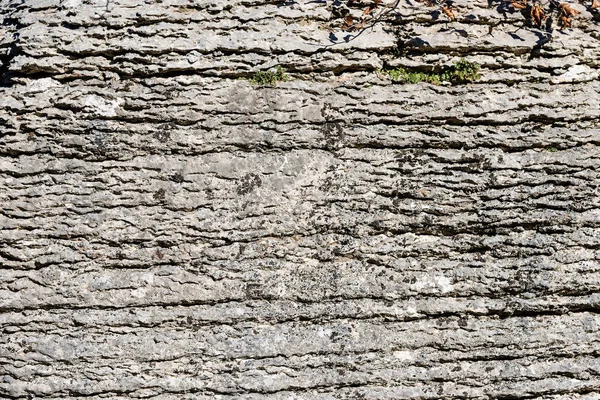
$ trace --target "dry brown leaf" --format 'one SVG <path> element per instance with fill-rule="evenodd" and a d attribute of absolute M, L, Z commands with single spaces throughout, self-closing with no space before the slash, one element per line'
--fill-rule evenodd
<path fill-rule="evenodd" d="M 522 2 L 518 0 L 514 1 L 510 4 L 516 9 L 525 9 L 527 8 L 527 4 Z"/>
<path fill-rule="evenodd" d="M 344 15 L 344 23 L 342 27 L 342 30 L 347 31 L 349 31 L 353 29 L 355 24 L 353 19 L 350 15 L 346 15 L 345 17 Z"/>
<path fill-rule="evenodd" d="M 533 5 L 530 13 L 531 17 L 533 23 L 539 27 L 540 27 L 545 17 L 545 14 L 541 5 L 540 4 L 536 4 L 534 5 Z"/>
<path fill-rule="evenodd" d="M 561 3 L 560 5 L 559 3 L 559 8 L 561 9 L 563 14 L 567 17 L 571 17 L 576 15 L 580 13 L 580 12 L 572 8 L 569 4 L 565 3 Z"/>
<path fill-rule="evenodd" d="M 454 14 L 452 7 L 450 7 L 446 5 L 445 4 L 442 8 L 442 10 L 447 17 L 452 21 L 454 21 L 456 20 L 456 16 Z"/>
<path fill-rule="evenodd" d="M 600 8 L 600 0 L 592 0 L 592 3 L 591 7 L 592 9 L 596 9 Z"/>
<path fill-rule="evenodd" d="M 571 27 L 572 19 L 564 15 L 563 15 L 560 19 L 562 25 L 561 26 L 560 30 L 562 30 L 568 27 Z"/>

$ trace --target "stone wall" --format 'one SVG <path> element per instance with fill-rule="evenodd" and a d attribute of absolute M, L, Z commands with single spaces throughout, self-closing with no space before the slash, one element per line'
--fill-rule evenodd
<path fill-rule="evenodd" d="M 360 33 L 341 30 L 345 4 L 331 1 L 191 0 L 1 0 L 0 175 L 0 398 L 7 399 L 545 399 L 600 399 L 600 135 L 598 13 L 586 3 L 572 5 L 579 11 L 570 28 L 560 30 L 556 10 L 543 30 L 532 26 L 527 13 L 503 2 L 457 1 L 454 23 L 436 6 L 405 0 L 393 11 L 389 0 L 376 10 L 382 20 Z M 401 67 L 411 71 L 436 72 L 462 58 L 481 65 L 481 79 L 469 84 L 394 84 L 382 70 Z M 271 85 L 257 85 L 244 78 L 280 65 L 291 79 Z M 347 8 L 357 19 L 369 2 L 356 2 Z"/>

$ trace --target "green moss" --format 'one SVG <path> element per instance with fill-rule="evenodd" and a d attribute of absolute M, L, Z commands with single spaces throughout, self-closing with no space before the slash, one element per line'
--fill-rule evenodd
<path fill-rule="evenodd" d="M 389 75 L 392 81 L 396 83 L 406 83 L 413 84 L 421 82 L 425 82 L 435 84 L 441 84 L 440 76 L 436 74 L 416 71 L 408 71 L 403 68 L 396 68 L 398 69 L 384 70 L 382 72 Z"/>
<path fill-rule="evenodd" d="M 548 147 L 544 149 L 547 151 L 550 152 L 558 152 L 559 150 L 555 147 Z"/>
<path fill-rule="evenodd" d="M 464 59 L 457 61 L 452 71 L 450 71 L 450 81 L 458 83 L 465 83 L 474 81 L 479 79 L 480 77 L 479 71 L 480 67 L 478 64 L 472 63 Z"/>
<path fill-rule="evenodd" d="M 466 83 L 474 81 L 480 78 L 479 69 L 479 65 L 475 64 L 461 58 L 453 67 L 443 69 L 440 73 L 425 72 L 417 71 L 408 71 L 403 68 L 390 69 L 381 71 L 389 76 L 394 83 L 406 83 L 411 84 L 423 82 L 439 85 L 443 82 L 449 82 L 455 84 Z"/>
<path fill-rule="evenodd" d="M 250 83 L 257 85 L 268 85 L 272 86 L 281 81 L 287 81 L 289 78 L 284 69 L 280 66 L 276 66 L 274 70 L 264 71 L 259 71 L 255 73 L 252 77 L 246 78 Z"/>

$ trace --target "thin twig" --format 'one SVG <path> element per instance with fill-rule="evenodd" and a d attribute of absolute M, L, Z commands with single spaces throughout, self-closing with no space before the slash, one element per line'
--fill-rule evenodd
<path fill-rule="evenodd" d="M 401 0 L 395 0 L 394 4 L 386 10 L 382 12 L 367 25 L 363 27 L 354 35 L 349 39 L 342 42 L 336 42 L 326 46 L 328 47 L 333 46 L 339 44 L 348 43 L 353 40 L 354 40 L 364 33 L 368 29 L 373 27 L 379 22 L 387 15 L 397 9 Z"/>

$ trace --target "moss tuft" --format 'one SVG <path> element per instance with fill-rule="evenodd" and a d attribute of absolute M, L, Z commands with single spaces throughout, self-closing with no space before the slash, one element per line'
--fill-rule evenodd
<path fill-rule="evenodd" d="M 480 66 L 476 63 L 472 63 L 464 59 L 461 59 L 455 63 L 454 69 L 451 69 L 449 78 L 451 82 L 456 83 L 465 83 L 475 81 L 481 77 L 479 73 Z"/>
<path fill-rule="evenodd" d="M 479 69 L 479 65 L 463 59 L 461 59 L 452 67 L 444 69 L 439 73 L 415 71 L 408 71 L 403 68 L 399 68 L 381 71 L 389 76 L 394 83 L 406 83 L 411 84 L 423 82 L 439 85 L 443 82 L 449 82 L 454 84 L 458 84 L 472 82 L 480 78 Z"/>
<path fill-rule="evenodd" d="M 259 71 L 255 73 L 252 77 L 246 78 L 251 84 L 260 85 L 268 85 L 272 86 L 281 81 L 287 81 L 289 78 L 284 69 L 280 66 L 276 66 L 273 70 L 263 71 Z"/>
<path fill-rule="evenodd" d="M 423 72 L 417 71 L 408 71 L 403 68 L 399 68 L 395 69 L 381 71 L 390 76 L 391 80 L 396 83 L 404 83 L 413 84 L 417 83 L 424 82 L 435 84 L 441 84 L 440 76 L 437 74 Z"/>

